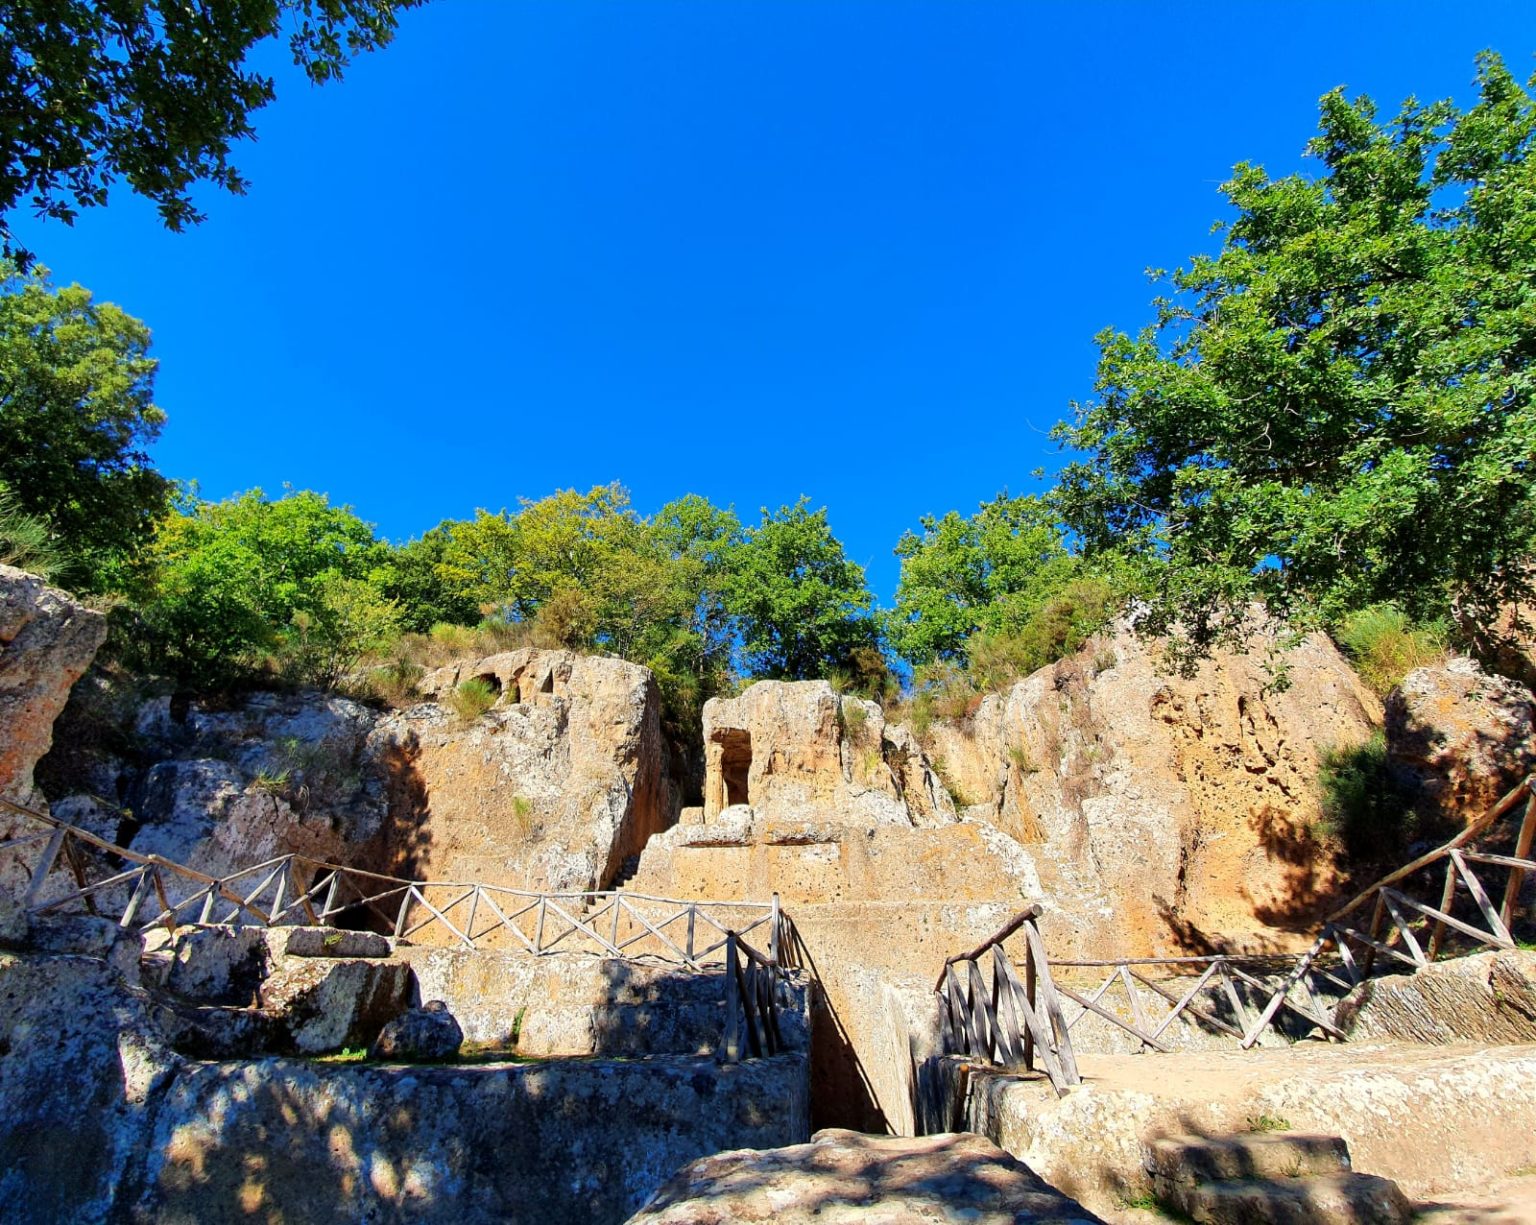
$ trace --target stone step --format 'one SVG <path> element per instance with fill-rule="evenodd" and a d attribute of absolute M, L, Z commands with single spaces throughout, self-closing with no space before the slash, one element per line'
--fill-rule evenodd
<path fill-rule="evenodd" d="M 1274 1179 L 1337 1174 L 1352 1169 L 1346 1142 L 1338 1136 L 1285 1131 L 1229 1134 L 1218 1136 L 1178 1135 L 1153 1141 L 1149 1146 L 1148 1170 L 1155 1178 L 1191 1183 L 1251 1179 Z"/>
<path fill-rule="evenodd" d="M 1166 1195 L 1159 1191 L 1159 1201 L 1202 1225 L 1404 1225 L 1413 1219 L 1413 1207 L 1395 1182 L 1378 1176 L 1347 1172 L 1296 1178 L 1229 1180 L 1194 1184 L 1184 1182 L 1170 1184 Z"/>

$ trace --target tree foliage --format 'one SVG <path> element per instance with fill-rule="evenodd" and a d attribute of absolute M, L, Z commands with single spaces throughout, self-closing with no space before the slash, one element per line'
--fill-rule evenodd
<path fill-rule="evenodd" d="M 877 632 L 870 614 L 871 598 L 862 568 L 848 560 L 830 528 L 825 507 L 813 512 L 804 496 L 793 506 L 784 506 L 772 514 L 764 507 L 760 524 L 746 530 L 724 581 L 725 606 L 738 625 L 745 668 L 753 676 L 800 680 L 821 677 L 852 662 L 855 649 L 873 645 Z"/>
<path fill-rule="evenodd" d="M 381 638 L 390 621 L 389 604 L 376 579 L 388 549 L 348 507 L 332 506 L 325 495 L 302 490 L 272 501 L 259 489 L 219 502 L 195 502 L 168 515 L 145 554 L 137 601 L 145 623 L 144 646 L 150 665 L 189 684 L 224 685 L 254 672 L 287 649 L 297 651 L 299 678 L 330 684 L 368 644 Z M 368 585 L 377 598 L 371 604 L 358 585 Z M 305 673 L 304 656 L 315 661 L 315 675 Z M 324 641 L 327 633 L 347 641 Z"/>
<path fill-rule="evenodd" d="M 897 653 L 915 665 L 960 657 L 971 635 L 1022 620 L 1068 580 L 1077 568 L 1051 507 L 1036 496 L 1009 497 L 1006 493 L 982 504 L 976 514 L 967 518 L 952 510 L 941 517 L 927 516 L 920 521 L 921 534 L 907 531 L 896 547 L 901 567 L 894 608 L 886 620 L 886 634 Z"/>
<path fill-rule="evenodd" d="M 1279 615 L 1335 620 L 1350 610 L 1391 602 L 1416 619 L 1431 619 L 1454 607 L 1486 624 L 1498 603 L 1531 595 L 1527 561 L 1536 542 L 1536 409 L 1532 395 L 1536 337 L 1536 169 L 1529 157 L 1536 115 L 1530 98 L 1494 55 L 1479 64 L 1480 101 L 1468 111 L 1409 100 L 1392 122 L 1379 122 L 1373 102 L 1335 92 L 1322 98 L 1319 134 L 1308 147 L 1323 173 L 1272 179 L 1258 166 L 1240 165 L 1223 189 L 1234 210 L 1220 251 L 1172 274 L 1155 323 L 1136 335 L 1103 333 L 1095 397 L 1080 406 L 1059 437 L 1088 454 L 1065 468 L 1056 499 L 1066 521 L 1091 553 L 1121 549 L 1144 559 L 1153 586 L 1148 629 L 1182 628 L 1197 646 L 1236 632 L 1255 597 Z"/>
<path fill-rule="evenodd" d="M 117 565 L 145 539 L 167 504 L 172 485 L 153 468 L 146 450 L 166 419 L 152 400 L 156 361 L 149 356 L 149 329 L 116 306 L 98 302 L 82 287 L 52 288 L 42 268 L 25 275 L 0 262 L 0 484 L 8 490 L 18 512 L 46 522 L 64 556 L 63 576 L 80 588 L 99 589 L 109 584 Z"/>
<path fill-rule="evenodd" d="M 246 57 L 257 44 L 286 32 L 294 61 L 314 84 L 338 78 L 352 55 L 388 44 L 396 29 L 398 14 L 421 0 L 206 0 L 191 4 L 170 0 L 0 0 L 0 227 L 6 255 L 13 253 L 8 216 L 27 205 L 40 215 L 71 222 L 82 208 L 106 204 L 111 185 L 119 179 L 155 204 L 166 225 L 175 231 L 202 219 L 190 196 L 193 185 L 204 180 L 239 195 L 248 185 L 231 161 L 232 145 L 254 135 L 251 114 L 274 99 L 273 80 L 246 67 Z"/>

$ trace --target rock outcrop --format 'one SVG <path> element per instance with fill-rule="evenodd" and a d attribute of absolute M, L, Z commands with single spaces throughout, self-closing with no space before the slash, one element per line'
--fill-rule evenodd
<path fill-rule="evenodd" d="M 1483 953 L 1432 964 L 1410 974 L 1392 975 L 1366 980 L 1339 1004 L 1335 1018 L 1352 1039 L 1444 1044 L 1470 1041 L 1488 1043 L 1536 1043 L 1536 953 L 1519 950 Z"/>
<path fill-rule="evenodd" d="M 674 822 L 678 805 L 661 730 L 659 692 L 648 668 L 612 658 L 525 649 L 464 662 L 427 674 L 418 686 L 426 696 L 443 699 L 462 682 L 479 677 L 498 695 L 494 707 L 466 727 L 440 706 L 418 707 L 384 721 L 371 746 L 376 757 L 398 757 L 421 792 L 414 799 L 422 814 L 407 854 L 419 873 L 438 879 L 480 880 L 529 889 L 579 891 L 607 887 L 628 858 L 639 854 L 650 836 Z M 409 822 L 397 795 L 394 820 Z"/>
<path fill-rule="evenodd" d="M 982 701 L 969 719 L 934 723 L 928 748 L 953 786 L 968 802 L 964 816 L 995 825 L 1025 846 L 1038 868 L 1047 907 L 1044 927 L 1055 955 L 1103 956 L 1171 953 L 1209 947 L 1286 948 L 1309 942 L 1315 921 L 1333 899 L 1339 881 L 1328 848 L 1320 837 L 1321 797 L 1316 780 L 1323 753 L 1364 744 L 1380 721 L 1381 707 L 1327 638 L 1314 634 L 1280 657 L 1290 684 L 1278 692 L 1265 662 L 1271 641 L 1255 637 L 1247 654 L 1218 651 L 1189 678 L 1164 672 L 1157 649 L 1122 624 L 1079 652 Z"/>
<path fill-rule="evenodd" d="M 153 699 L 143 704 L 134 721 L 137 761 L 90 757 L 91 781 L 121 808 L 81 794 L 59 798 L 58 815 L 120 845 L 164 857 L 219 877 L 287 853 L 414 879 L 472 880 L 534 890 L 583 891 L 606 886 L 649 837 L 675 820 L 677 805 L 659 722 L 659 696 L 649 670 L 620 660 L 522 649 L 455 665 L 426 675 L 421 685 L 427 700 L 403 711 L 382 712 L 346 698 L 314 693 L 252 693 L 232 705 Z M 486 713 L 466 721 L 444 705 L 460 682 L 482 678 L 500 695 Z"/>
<path fill-rule="evenodd" d="M 139 1159 L 156 1103 L 169 1077 L 182 1065 L 153 1022 L 145 1000 L 127 986 L 109 960 L 81 954 L 29 956 L 0 952 L 0 1116 L 0 1214 L 8 1221 L 31 1224 L 122 1219 L 123 1173 Z"/>
<path fill-rule="evenodd" d="M 829 1128 L 814 1134 L 810 1143 L 772 1150 L 729 1152 L 695 1161 L 679 1171 L 629 1225 L 718 1225 L 722 1222 L 773 1222 L 784 1225 L 998 1225 L 1091 1223 L 1101 1219 L 1048 1185 L 1021 1163 L 980 1135 L 944 1134 L 909 1139 L 875 1137 Z"/>
<path fill-rule="evenodd" d="M 824 682 L 761 682 L 731 700 L 706 705 L 706 802 L 697 822 L 686 821 L 649 840 L 631 884 L 639 892 L 681 899 L 731 898 L 760 901 L 778 893 L 794 922 L 795 938 L 788 955 L 816 975 L 822 990 L 813 1015 L 813 1072 L 819 1088 L 816 1122 L 869 1130 L 911 1130 L 909 1034 L 914 1021 L 927 1026 L 932 977 L 944 957 L 989 935 L 1042 891 L 1031 858 L 1010 834 L 985 821 L 960 822 L 932 766 L 906 726 L 888 724 L 877 705 L 837 695 Z"/>
<path fill-rule="evenodd" d="M 370 1057 L 387 1061 L 438 1062 L 457 1056 L 464 1039 L 464 1034 L 456 1019 L 442 1000 L 431 1000 L 421 1006 L 403 1013 L 386 1023 L 370 1049 Z"/>
<path fill-rule="evenodd" d="M 92 662 L 106 635 L 106 618 L 31 574 L 0 564 L 0 729 L 0 795 L 34 807 L 42 802 L 33 789 L 33 768 L 51 746 L 54 722 L 66 704 L 71 688 Z M 5 819 L 0 816 L 0 841 L 4 841 Z"/>
<path fill-rule="evenodd" d="M 1454 657 L 1444 663 L 1415 669 L 1387 696 L 1384 726 L 1392 771 L 1423 816 L 1451 830 L 1479 816 L 1520 780 L 1536 769 L 1536 700 L 1529 689 L 1517 682 L 1485 672 L 1471 659 Z"/>
<path fill-rule="evenodd" d="M 713 699 L 703 708 L 706 774 L 702 820 L 709 824 L 725 810 L 745 805 L 767 818 L 869 825 L 937 826 L 952 823 L 956 815 L 949 796 L 907 726 L 888 724 L 879 704 L 835 693 L 826 681 L 758 682 L 734 699 Z"/>

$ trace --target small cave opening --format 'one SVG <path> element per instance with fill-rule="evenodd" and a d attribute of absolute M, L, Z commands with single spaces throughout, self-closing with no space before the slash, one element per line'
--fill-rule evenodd
<path fill-rule="evenodd" d="M 750 733 L 744 730 L 729 729 L 720 735 L 721 752 L 720 763 L 724 807 L 749 803 L 748 782 L 752 759 L 752 754 Z"/>
<path fill-rule="evenodd" d="M 493 694 L 499 697 L 502 691 L 503 686 L 499 678 L 493 673 L 481 673 L 474 679 L 485 684 Z"/>

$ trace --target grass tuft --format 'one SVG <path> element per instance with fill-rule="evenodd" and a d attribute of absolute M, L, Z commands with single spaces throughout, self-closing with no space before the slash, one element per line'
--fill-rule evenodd
<path fill-rule="evenodd" d="M 497 693 L 488 681 L 477 677 L 462 682 L 450 693 L 448 703 L 461 720 L 471 723 L 483 715 L 496 703 Z"/>
<path fill-rule="evenodd" d="M 1336 632 L 1337 639 L 1363 680 L 1380 696 L 1384 696 L 1400 683 L 1407 674 L 1415 668 L 1443 662 L 1449 655 L 1447 628 L 1440 622 L 1415 625 L 1404 612 L 1391 604 L 1378 604 L 1352 614 L 1345 619 Z"/>

